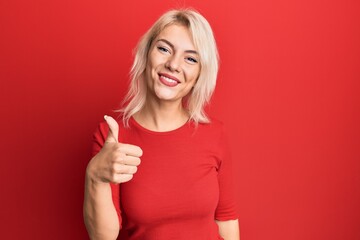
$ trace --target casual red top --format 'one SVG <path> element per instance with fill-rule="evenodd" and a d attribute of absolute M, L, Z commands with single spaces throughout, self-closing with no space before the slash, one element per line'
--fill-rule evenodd
<path fill-rule="evenodd" d="M 229 220 L 238 218 L 235 201 L 232 189 L 231 163 L 224 134 L 223 125 L 219 122 L 214 120 L 209 124 L 200 124 L 196 127 L 194 123 L 189 122 L 177 129 L 166 132 L 156 132 L 146 129 L 131 118 L 129 124 L 131 128 L 124 128 L 120 120 L 119 142 L 137 145 L 143 150 L 143 155 L 137 172 L 131 181 L 119 185 L 111 184 L 114 205 L 118 213 L 121 226 L 120 236 L 122 240 L 133 240 L 137 239 L 148 240 L 188 239 L 201 240 L 222 239 L 219 234 L 217 225 L 214 220 Z M 102 147 L 108 133 L 108 125 L 103 121 L 94 135 L 93 155 L 99 152 Z"/>

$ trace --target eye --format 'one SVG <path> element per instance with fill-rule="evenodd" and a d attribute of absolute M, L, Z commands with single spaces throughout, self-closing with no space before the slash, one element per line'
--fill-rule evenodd
<path fill-rule="evenodd" d="M 192 63 L 198 63 L 198 62 L 195 58 L 191 57 L 187 57 L 186 60 Z"/>
<path fill-rule="evenodd" d="M 160 46 L 158 46 L 157 49 L 162 52 L 166 53 L 170 52 L 167 48 Z"/>

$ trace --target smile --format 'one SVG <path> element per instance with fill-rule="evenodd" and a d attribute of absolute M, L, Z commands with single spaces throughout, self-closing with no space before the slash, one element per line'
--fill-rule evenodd
<path fill-rule="evenodd" d="M 174 87 L 178 85 L 181 82 L 176 78 L 167 74 L 164 74 L 160 73 L 159 76 L 160 81 L 165 85 L 170 87 Z"/>

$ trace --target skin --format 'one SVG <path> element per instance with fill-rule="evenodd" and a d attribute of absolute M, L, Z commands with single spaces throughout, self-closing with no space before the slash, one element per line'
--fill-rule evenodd
<path fill-rule="evenodd" d="M 137 166 L 141 163 L 140 158 L 142 155 L 142 151 L 140 147 L 128 144 L 118 143 L 119 128 L 117 123 L 113 118 L 105 116 L 105 119 L 109 126 L 109 132 L 104 145 L 100 152 L 92 158 L 88 165 L 86 170 L 84 204 L 83 206 L 84 220 L 90 239 L 103 240 L 112 239 L 116 239 L 119 233 L 120 228 L 117 213 L 112 201 L 112 195 L 109 182 L 119 184 L 125 182 L 130 181 L 137 170 Z"/>
<path fill-rule="evenodd" d="M 179 25 L 171 25 L 164 29 L 153 42 L 149 51 L 147 64 L 144 78 L 147 84 L 147 96 L 146 103 L 143 109 L 134 116 L 137 121 L 145 127 L 154 131 L 167 131 L 175 129 L 184 124 L 189 118 L 187 111 L 182 107 L 182 100 L 191 90 L 198 78 L 201 68 L 198 54 L 195 49 L 190 33 L 186 27 Z M 166 74 L 177 79 L 180 83 L 174 87 L 169 87 L 160 82 L 160 74 Z"/>
<path fill-rule="evenodd" d="M 133 116 L 138 123 L 147 129 L 160 132 L 173 130 L 185 124 L 189 120 L 189 115 L 182 105 L 182 99 L 191 92 L 192 87 L 196 84 L 201 68 L 198 54 L 194 46 L 191 35 L 188 29 L 181 25 L 169 25 L 155 39 L 150 47 L 146 69 L 144 73 L 144 79 L 147 85 L 147 97 L 145 106 Z M 142 152 L 141 147 L 117 142 L 119 129 L 115 120 L 110 117 L 104 118 L 109 126 L 109 134 L 101 151 L 89 162 L 86 173 L 84 209 L 84 221 L 91 239 L 116 239 L 120 229 L 117 214 L 112 202 L 111 190 L 108 182 L 121 183 L 130 181 L 137 170 Z M 229 221 L 216 221 L 219 227 L 219 234 L 226 240 L 239 240 L 239 229 L 237 219 Z M 177 86 L 167 86 L 160 78 L 165 75 L 178 80 Z"/>
<path fill-rule="evenodd" d="M 240 232 L 238 219 L 235 220 L 221 221 L 216 220 L 215 222 L 217 223 L 219 228 L 219 232 L 220 236 L 226 240 L 240 240 Z"/>

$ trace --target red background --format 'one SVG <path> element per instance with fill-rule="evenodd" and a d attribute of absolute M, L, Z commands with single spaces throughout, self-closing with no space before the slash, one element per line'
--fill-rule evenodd
<path fill-rule="evenodd" d="M 0 5 L 0 49 L 1 172 L 0 239 L 87 239 L 82 217 L 83 181 L 86 164 L 90 157 L 91 135 L 104 113 L 114 115 L 111 110 L 118 107 L 128 84 L 128 73 L 132 60 L 132 50 L 140 36 L 166 9 L 192 5 L 207 17 L 215 32 L 221 57 L 221 66 L 217 89 L 209 111 L 228 124 L 235 163 L 234 169 L 240 209 L 241 237 L 247 240 L 278 239 L 327 239 L 360 239 L 360 98 L 360 8 L 358 0 L 326 1 L 317 0 L 173 1 L 93 1 L 1 0 Z"/>

